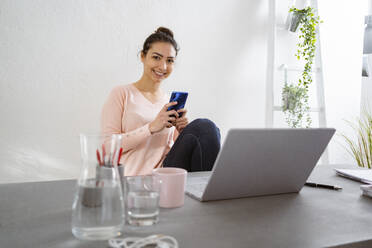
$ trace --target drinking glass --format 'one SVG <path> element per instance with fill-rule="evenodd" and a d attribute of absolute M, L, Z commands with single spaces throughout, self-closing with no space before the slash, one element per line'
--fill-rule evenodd
<path fill-rule="evenodd" d="M 77 183 L 77 187 L 72 208 L 72 232 L 77 238 L 85 240 L 106 240 L 120 235 L 124 224 L 124 205 L 122 189 L 118 169 L 118 164 L 122 150 L 121 147 L 122 135 L 88 135 L 80 134 L 82 164 L 82 168 Z"/>
<path fill-rule="evenodd" d="M 126 206 L 127 220 L 130 225 L 145 226 L 152 225 L 158 222 L 159 218 L 159 194 L 161 181 L 153 176 L 135 176 L 131 177 L 125 177 L 126 187 L 126 196 L 125 202 Z"/>

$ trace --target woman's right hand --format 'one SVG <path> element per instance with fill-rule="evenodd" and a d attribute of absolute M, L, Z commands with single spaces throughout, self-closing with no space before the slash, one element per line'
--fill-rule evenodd
<path fill-rule="evenodd" d="M 178 118 L 179 114 L 174 110 L 167 111 L 168 108 L 177 104 L 177 102 L 172 102 L 164 105 L 164 106 L 153 121 L 149 124 L 149 129 L 152 134 L 158 132 L 162 131 L 165 128 L 169 128 L 173 126 L 172 123 Z M 177 117 L 172 117 L 169 115 L 173 115 Z"/>

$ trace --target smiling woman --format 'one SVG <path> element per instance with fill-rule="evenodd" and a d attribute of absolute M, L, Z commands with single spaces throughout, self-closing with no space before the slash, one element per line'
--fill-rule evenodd
<path fill-rule="evenodd" d="M 144 66 L 144 76 L 151 79 L 155 82 L 159 83 L 170 75 L 173 70 L 173 66 L 174 62 L 179 50 L 178 46 L 176 42 L 173 37 L 173 33 L 168 28 L 160 27 L 155 33 L 151 35 L 145 40 L 141 54 L 141 59 Z"/>
<path fill-rule="evenodd" d="M 170 76 L 179 50 L 178 46 L 173 36 L 173 32 L 166 28 L 160 27 L 145 40 L 141 54 L 141 61 L 143 65 L 143 73 L 139 81 L 126 85 L 121 85 L 114 88 L 105 103 L 102 111 L 101 126 L 103 134 L 123 134 L 123 155 L 120 162 L 125 165 L 125 175 L 130 176 L 151 174 L 153 169 L 163 166 L 184 168 L 188 171 L 198 171 L 211 170 L 220 148 L 220 132 L 216 125 L 208 119 L 197 119 L 189 123 L 186 115 L 187 109 L 173 110 L 167 110 L 178 102 L 168 102 L 169 97 L 160 88 L 161 82 Z"/>

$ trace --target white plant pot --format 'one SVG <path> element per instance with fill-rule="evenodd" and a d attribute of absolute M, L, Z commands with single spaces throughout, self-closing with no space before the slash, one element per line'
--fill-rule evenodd
<path fill-rule="evenodd" d="M 292 32 L 296 32 L 300 22 L 302 16 L 301 15 L 297 13 L 289 12 L 287 16 L 286 23 L 286 29 Z M 308 0 L 294 0 L 292 6 L 293 6 L 297 9 L 302 10 L 300 9 L 304 9 L 309 6 L 310 6 L 310 1 Z"/>
<path fill-rule="evenodd" d="M 303 9 L 309 6 L 310 6 L 310 0 L 294 0 L 293 6 L 298 9 Z"/>
<path fill-rule="evenodd" d="M 296 32 L 300 23 L 301 17 L 302 19 L 303 14 L 290 12 L 288 15 L 288 20 L 287 29 L 292 32 Z"/>

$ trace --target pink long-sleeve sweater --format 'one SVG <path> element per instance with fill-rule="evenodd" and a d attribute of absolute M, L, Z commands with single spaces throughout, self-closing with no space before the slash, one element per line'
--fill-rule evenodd
<path fill-rule="evenodd" d="M 128 85 L 121 85 L 114 88 L 111 92 L 102 109 L 101 124 L 102 134 L 123 134 L 122 142 L 123 152 L 120 163 L 125 165 L 125 175 L 127 176 L 151 174 L 153 169 L 161 166 L 164 159 L 173 144 L 174 139 L 177 134 L 174 127 L 170 128 L 165 128 L 160 132 L 152 134 L 149 130 L 149 123 L 153 121 L 161 109 L 169 100 L 166 95 L 160 100 L 154 103 L 150 102 L 132 83 Z"/>

